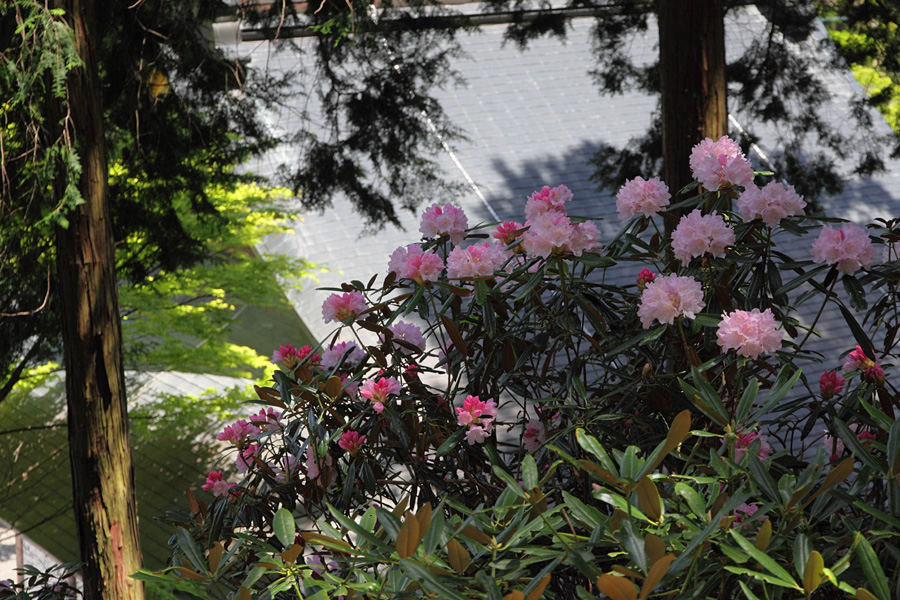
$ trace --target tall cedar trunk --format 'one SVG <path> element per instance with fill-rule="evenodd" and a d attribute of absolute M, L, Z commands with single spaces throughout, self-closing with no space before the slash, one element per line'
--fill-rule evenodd
<path fill-rule="evenodd" d="M 85 599 L 143 599 L 143 585 L 130 577 L 141 565 L 131 454 L 128 432 L 114 251 L 108 202 L 107 168 L 94 36 L 94 0 L 58 0 L 71 25 L 84 67 L 71 70 L 68 82 L 69 122 L 84 170 L 79 185 L 84 202 L 69 213 L 69 227 L 57 231 L 57 267 L 63 319 L 69 440 L 75 511 L 83 568 Z"/>
<path fill-rule="evenodd" d="M 716 140 L 727 133 L 724 21 L 723 0 L 658 0 L 658 17 L 660 60 L 659 65 L 662 117 L 663 179 L 673 193 L 692 181 L 689 163 L 691 148 L 707 137 Z M 666 223 L 670 231 L 676 223 Z"/>

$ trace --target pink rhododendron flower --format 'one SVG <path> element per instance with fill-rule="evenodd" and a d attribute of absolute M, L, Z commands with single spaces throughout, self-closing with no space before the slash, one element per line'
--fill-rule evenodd
<path fill-rule="evenodd" d="M 353 457 L 356 457 L 362 444 L 366 441 L 366 435 L 360 436 L 357 431 L 348 431 L 350 430 L 344 432 L 338 443 L 338 445 Z"/>
<path fill-rule="evenodd" d="M 292 455 L 288 455 L 281 458 L 280 462 L 269 462 L 268 465 L 273 471 L 275 480 L 280 483 L 285 483 L 293 479 L 295 474 L 297 473 L 299 461 L 298 458 Z"/>
<path fill-rule="evenodd" d="M 528 199 L 526 203 L 525 212 L 526 218 L 532 221 L 540 215 L 550 212 L 558 212 L 564 215 L 566 211 L 564 204 L 571 200 L 573 196 L 572 192 L 564 185 L 561 185 L 553 188 L 545 186 L 540 190 L 533 193 Z"/>
<path fill-rule="evenodd" d="M 823 439 L 826 451 L 829 455 L 829 462 L 834 462 L 840 459 L 844 452 L 845 448 L 843 441 L 839 437 L 831 435 L 830 433 L 826 433 Z"/>
<path fill-rule="evenodd" d="M 682 216 L 677 227 L 672 234 L 672 246 L 675 257 L 683 263 L 688 263 L 692 258 L 709 254 L 715 257 L 721 257 L 725 255 L 725 248 L 735 243 L 734 232 L 715 211 L 708 215 L 702 215 L 700 210 L 696 209 L 688 215 Z"/>
<path fill-rule="evenodd" d="M 857 432 L 857 436 L 858 440 L 863 443 L 864 446 L 869 447 L 871 446 L 871 442 L 877 440 L 877 436 L 872 432 L 867 430 Z"/>
<path fill-rule="evenodd" d="M 493 400 L 481 401 L 478 396 L 468 395 L 461 408 L 456 408 L 458 419 L 458 425 L 468 427 L 466 438 L 469 444 L 481 443 L 491 434 L 493 427 L 493 422 L 497 415 L 497 406 Z"/>
<path fill-rule="evenodd" d="M 731 350 L 736 350 L 738 355 L 755 359 L 762 353 L 773 353 L 782 347 L 783 332 L 778 330 L 774 315 L 770 308 L 761 313 L 757 307 L 750 312 L 739 310 L 726 314 L 718 326 L 717 335 L 717 342 L 724 352 Z"/>
<path fill-rule="evenodd" d="M 234 483 L 230 483 L 224 480 L 222 471 L 211 470 L 208 475 L 205 484 L 201 486 L 201 489 L 212 492 L 214 496 L 227 496 L 231 488 L 237 485 Z"/>
<path fill-rule="evenodd" d="M 768 459 L 769 455 L 772 453 L 772 449 L 767 440 L 767 436 L 751 432 L 747 432 L 739 435 L 735 445 L 735 460 L 739 462 L 746 452 L 746 450 L 750 448 L 754 442 L 759 441 L 760 447 L 757 455 L 760 461 L 764 461 Z"/>
<path fill-rule="evenodd" d="M 880 387 L 885 383 L 885 376 L 882 367 L 878 364 L 874 364 L 865 369 L 863 376 L 863 380 L 869 383 Z"/>
<path fill-rule="evenodd" d="M 340 377 L 342 384 L 344 393 L 351 398 L 355 398 L 359 391 L 359 381 L 353 380 L 351 382 L 349 374 L 341 374 Z"/>
<path fill-rule="evenodd" d="M 390 395 L 399 395 L 401 388 L 400 384 L 396 378 L 388 377 L 387 378 L 369 379 L 365 381 L 359 393 L 363 397 L 372 401 L 374 409 L 379 414 L 383 412 L 385 403 L 387 403 Z"/>
<path fill-rule="evenodd" d="M 493 276 L 495 271 L 507 260 L 504 251 L 488 241 L 478 244 L 473 244 L 467 247 L 456 246 L 450 253 L 447 260 L 447 276 L 452 279 L 482 277 Z"/>
<path fill-rule="evenodd" d="M 407 247 L 399 247 L 392 253 L 389 263 L 389 271 L 396 273 L 399 278 L 411 279 L 424 286 L 425 282 L 437 281 L 444 268 L 443 260 L 434 252 L 424 252 L 420 244 L 413 244 Z"/>
<path fill-rule="evenodd" d="M 632 180 L 628 180 L 618 191 L 616 205 L 620 221 L 625 222 L 632 218 L 635 214 L 640 213 L 649 218 L 657 214 L 665 207 L 669 205 L 671 196 L 668 187 L 657 177 L 646 181 L 639 176 Z"/>
<path fill-rule="evenodd" d="M 761 189 L 749 184 L 739 198 L 737 204 L 737 210 L 747 221 L 759 218 L 769 227 L 775 227 L 784 218 L 791 216 L 802 215 L 806 204 L 802 197 L 796 193 L 793 186 L 785 188 L 780 182 L 771 182 Z"/>
<path fill-rule="evenodd" d="M 841 392 L 846 382 L 845 378 L 838 374 L 836 370 L 828 372 L 824 372 L 820 377 L 819 385 L 823 400 L 828 400 Z"/>
<path fill-rule="evenodd" d="M 332 471 L 333 459 L 330 453 L 326 452 L 324 458 L 318 456 L 312 444 L 307 446 L 306 454 L 307 458 L 306 463 L 307 475 L 310 480 L 316 480 L 320 487 L 327 489 L 332 480 Z"/>
<path fill-rule="evenodd" d="M 539 419 L 531 419 L 526 425 L 523 437 L 523 445 L 526 450 L 531 452 L 541 447 L 546 442 L 546 427 Z"/>
<path fill-rule="evenodd" d="M 864 229 L 852 223 L 847 223 L 838 231 L 827 225 L 822 230 L 812 247 L 812 255 L 815 263 L 836 264 L 839 272 L 846 275 L 853 274 L 860 268 L 870 268 L 874 257 L 874 249 L 870 238 Z"/>
<path fill-rule="evenodd" d="M 564 252 L 573 235 L 574 228 L 569 219 L 564 213 L 550 211 L 538 215 L 530 221 L 529 230 L 524 233 L 523 240 L 523 245 L 527 253 L 532 256 L 540 256 L 547 259 L 554 252 L 559 253 Z"/>
<path fill-rule="evenodd" d="M 343 322 L 349 319 L 354 319 L 370 307 L 363 296 L 358 290 L 340 295 L 333 293 L 324 301 L 322 310 L 324 322 L 327 323 L 333 321 Z"/>
<path fill-rule="evenodd" d="M 645 329 L 649 328 L 655 319 L 660 323 L 673 324 L 675 319 L 681 317 L 693 319 L 696 313 L 703 309 L 703 294 L 700 282 L 692 277 L 671 275 L 656 277 L 654 281 L 650 282 L 642 294 L 638 314 Z"/>
<path fill-rule="evenodd" d="M 568 243 L 564 249 L 575 256 L 580 256 L 586 251 L 595 251 L 603 246 L 599 242 L 600 233 L 595 223 L 591 221 L 586 221 L 574 225 L 572 235 Z"/>
<path fill-rule="evenodd" d="M 491 235 L 505 246 L 510 245 L 522 236 L 524 232 L 522 231 L 525 226 L 517 222 L 503 222 L 498 226 L 496 231 Z M 514 250 L 518 252 L 525 251 L 520 243 Z"/>
<path fill-rule="evenodd" d="M 248 470 L 250 465 L 253 464 L 253 457 L 257 456 L 259 451 L 259 446 L 256 444 L 250 444 L 239 452 L 236 458 L 236 466 L 239 473 L 244 473 Z"/>
<path fill-rule="evenodd" d="M 759 507 L 755 505 L 749 505 L 744 503 L 735 507 L 733 524 L 743 524 L 745 527 L 751 519 L 758 511 Z"/>
<path fill-rule="evenodd" d="M 695 146 L 692 150 L 689 161 L 693 176 L 707 191 L 716 191 L 723 188 L 738 186 L 746 187 L 752 183 L 754 175 L 752 166 L 743 153 L 737 143 L 724 136 L 717 141 L 707 138 Z"/>
<path fill-rule="evenodd" d="M 289 344 L 281 346 L 273 352 L 272 363 L 282 362 L 286 368 L 292 369 L 307 359 L 309 363 L 314 364 L 319 361 L 320 355 L 312 352 L 312 348 L 306 344 L 299 350 Z"/>
<path fill-rule="evenodd" d="M 423 215 L 419 231 L 427 238 L 433 238 L 444 235 L 449 236 L 451 243 L 457 245 L 463 241 L 468 222 L 464 211 L 448 203 L 442 208 L 435 204 L 426 210 Z"/>
<path fill-rule="evenodd" d="M 228 441 L 240 447 L 244 440 L 249 437 L 254 437 L 259 434 L 259 429 L 257 426 L 247 423 L 247 421 L 240 419 L 233 424 L 224 428 L 224 430 L 217 435 L 217 439 L 221 441 Z"/>
<path fill-rule="evenodd" d="M 366 353 L 353 342 L 338 342 L 333 345 L 322 353 L 321 362 L 321 366 L 325 369 L 335 369 L 343 360 L 349 365 L 356 364 L 365 358 Z"/>
<path fill-rule="evenodd" d="M 417 347 L 420 351 L 424 351 L 426 346 L 426 340 L 420 328 L 414 324 L 398 321 L 387 328 L 392 334 L 393 339 L 397 340 L 401 340 Z M 398 344 L 394 347 L 399 349 L 402 354 L 407 355 L 413 354 L 414 350 L 402 345 Z M 384 336 L 380 335 L 381 342 L 384 342 Z"/>
<path fill-rule="evenodd" d="M 868 357 L 860 346 L 858 344 L 844 359 L 842 367 L 844 372 L 859 371 L 864 371 L 878 362 Z"/>
<path fill-rule="evenodd" d="M 647 268 L 643 268 L 639 273 L 637 279 L 637 285 L 639 290 L 642 291 L 647 288 L 645 287 L 656 278 L 655 274 Z"/>

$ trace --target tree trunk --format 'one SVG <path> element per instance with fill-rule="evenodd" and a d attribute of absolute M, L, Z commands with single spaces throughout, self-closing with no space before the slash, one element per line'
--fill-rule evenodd
<path fill-rule="evenodd" d="M 723 0 L 658 0 L 658 17 L 660 60 L 659 65 L 662 117 L 663 178 L 673 194 L 692 181 L 689 163 L 691 148 L 707 137 L 716 140 L 727 133 L 724 22 Z"/>
<path fill-rule="evenodd" d="M 72 28 L 84 67 L 71 70 L 68 80 L 68 129 L 73 133 L 83 170 L 79 185 L 84 202 L 68 213 L 69 226 L 57 230 L 57 266 L 63 319 L 69 440 L 75 511 L 84 575 L 84 590 L 86 600 L 117 599 L 142 600 L 142 583 L 129 577 L 141 567 L 130 444 L 128 430 L 113 241 L 108 200 L 106 152 L 102 124 L 102 111 L 93 34 L 94 0 L 60 0 Z"/>

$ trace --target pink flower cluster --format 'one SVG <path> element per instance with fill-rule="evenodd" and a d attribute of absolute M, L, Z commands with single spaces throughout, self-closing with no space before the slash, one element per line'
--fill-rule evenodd
<path fill-rule="evenodd" d="M 321 366 L 325 369 L 333 369 L 340 365 L 342 360 L 349 364 L 353 364 L 357 363 L 365 358 L 366 353 L 353 342 L 338 342 L 333 345 L 322 353 Z"/>
<path fill-rule="evenodd" d="M 574 198 L 572 193 L 564 184 L 556 187 L 543 186 L 541 190 L 534 192 L 526 201 L 525 213 L 527 220 L 534 220 L 540 215 L 549 212 L 559 212 L 565 215 L 566 211 L 564 204 Z"/>
<path fill-rule="evenodd" d="M 726 224 L 723 218 L 714 211 L 708 215 L 702 215 L 700 210 L 696 209 L 689 214 L 681 217 L 678 225 L 672 234 L 672 245 L 674 256 L 683 263 L 688 263 L 692 258 L 709 254 L 715 257 L 721 257 L 725 255 L 725 248 L 735 243 L 734 231 Z"/>
<path fill-rule="evenodd" d="M 224 430 L 217 435 L 217 439 L 221 441 L 228 441 L 241 448 L 244 442 L 248 438 L 252 438 L 256 436 L 260 433 L 260 429 L 256 426 L 247 422 L 246 420 L 240 419 L 233 424 L 224 428 Z"/>
<path fill-rule="evenodd" d="M 292 369 L 307 359 L 310 364 L 316 364 L 320 359 L 320 355 L 312 352 L 312 348 L 306 344 L 299 350 L 289 344 L 280 346 L 273 352 L 272 363 L 282 362 L 287 369 Z"/>
<path fill-rule="evenodd" d="M 695 146 L 692 150 L 689 161 L 693 176 L 707 191 L 716 191 L 723 188 L 738 186 L 746 187 L 752 183 L 754 175 L 752 166 L 743 153 L 738 144 L 725 135 L 717 141 L 707 138 Z"/>
<path fill-rule="evenodd" d="M 434 252 L 424 252 L 420 244 L 411 244 L 410 246 L 397 248 L 392 254 L 389 261 L 389 271 L 396 273 L 399 278 L 411 279 L 421 285 L 430 282 L 436 281 L 444 268 L 443 260 Z"/>
<path fill-rule="evenodd" d="M 767 440 L 767 436 L 753 432 L 739 434 L 735 447 L 735 460 L 739 462 L 748 449 L 752 446 L 754 442 L 759 441 L 760 445 L 757 456 L 760 461 L 766 461 L 773 451 Z"/>
<path fill-rule="evenodd" d="M 323 304 L 322 311 L 324 322 L 327 323 L 332 321 L 343 322 L 349 319 L 354 319 L 370 307 L 368 305 L 362 294 L 358 290 L 340 295 L 333 293 L 327 298 Z"/>
<path fill-rule="evenodd" d="M 758 511 L 759 507 L 755 505 L 750 505 L 743 503 L 735 508 L 733 524 L 745 526 L 749 524 L 752 518 Z"/>
<path fill-rule="evenodd" d="M 498 410 L 494 400 L 481 401 L 478 396 L 469 395 L 465 400 L 462 408 L 456 408 L 458 419 L 458 425 L 468 427 L 465 437 L 469 444 L 482 443 L 491 433 Z"/>
<path fill-rule="evenodd" d="M 884 372 L 878 361 L 872 359 L 867 356 L 860 346 L 858 346 L 846 356 L 843 362 L 843 369 L 845 372 L 858 371 L 862 371 L 862 379 L 867 382 L 874 385 L 879 386 L 883 385 L 885 380 Z"/>
<path fill-rule="evenodd" d="M 280 420 L 282 413 L 271 407 L 260 410 L 258 414 L 250 416 L 250 422 L 261 431 L 273 432 L 282 430 Z"/>
<path fill-rule="evenodd" d="M 645 329 L 649 328 L 655 319 L 660 323 L 673 324 L 675 319 L 682 317 L 693 319 L 696 313 L 703 309 L 703 294 L 700 282 L 692 277 L 671 274 L 667 276 L 656 277 L 652 282 L 648 283 L 642 294 L 638 314 Z"/>
<path fill-rule="evenodd" d="M 496 231 L 491 235 L 505 246 L 507 246 L 513 243 L 523 235 L 525 226 L 517 222 L 504 222 L 497 226 Z M 525 250 L 519 244 L 515 249 L 517 252 Z"/>
<path fill-rule="evenodd" d="M 646 181 L 639 176 L 632 180 L 628 180 L 618 191 L 616 205 L 620 221 L 625 222 L 632 218 L 635 214 L 640 213 L 649 218 L 657 214 L 665 207 L 669 205 L 671 196 L 668 187 L 657 177 Z"/>
<path fill-rule="evenodd" d="M 258 455 L 259 449 L 259 445 L 255 444 L 250 444 L 239 452 L 236 458 L 236 467 L 239 473 L 245 473 L 253 462 L 253 458 Z"/>
<path fill-rule="evenodd" d="M 232 488 L 237 485 L 234 483 L 230 483 L 224 479 L 222 471 L 211 470 L 207 476 L 206 483 L 201 486 L 201 489 L 212 492 L 214 496 L 227 496 Z"/>
<path fill-rule="evenodd" d="M 435 203 L 424 212 L 420 226 L 420 232 L 427 238 L 433 238 L 445 235 L 449 237 L 452 244 L 457 245 L 463 241 L 468 224 L 467 217 L 463 211 L 448 203 L 442 208 Z"/>
<path fill-rule="evenodd" d="M 275 480 L 280 483 L 285 483 L 291 480 L 297 472 L 299 462 L 296 456 L 288 455 L 281 458 L 280 462 L 269 462 L 268 465 L 273 471 Z"/>
<path fill-rule="evenodd" d="M 420 351 L 424 351 L 426 347 L 426 340 L 420 328 L 414 324 L 398 321 L 387 328 L 392 334 L 393 340 L 401 340 L 412 345 L 417 347 Z M 394 347 L 399 349 L 402 354 L 407 355 L 413 354 L 414 350 L 402 345 L 398 344 Z M 384 336 L 380 335 L 381 342 L 384 342 Z"/>
<path fill-rule="evenodd" d="M 539 419 L 531 419 L 526 425 L 523 437 L 523 445 L 527 452 L 531 452 L 540 448 L 546 442 L 546 427 Z"/>
<path fill-rule="evenodd" d="M 388 402 L 391 395 L 399 395 L 401 388 L 400 384 L 396 378 L 392 377 L 387 378 L 369 379 L 365 381 L 359 393 L 363 397 L 372 401 L 374 409 L 379 414 L 383 412 L 386 403 Z"/>
<path fill-rule="evenodd" d="M 578 257 L 585 251 L 590 251 L 600 247 L 599 240 L 599 232 L 595 224 L 589 221 L 573 224 L 566 213 L 565 203 L 572 199 L 572 193 L 565 185 L 552 188 L 545 186 L 527 199 L 525 211 L 528 220 L 525 225 L 528 229 L 523 235 L 522 247 L 529 255 L 547 258 L 552 254 L 573 254 Z M 519 225 L 515 223 L 509 225 Z"/>
<path fill-rule="evenodd" d="M 760 312 L 757 307 L 750 312 L 739 310 L 726 314 L 719 324 L 717 332 L 717 342 L 724 352 L 731 350 L 736 350 L 738 355 L 756 359 L 760 354 L 773 353 L 780 349 L 783 337 L 783 332 L 778 330 L 774 315 L 770 309 Z"/>
<path fill-rule="evenodd" d="M 841 392 L 846 382 L 846 379 L 833 370 L 829 372 L 825 372 L 820 376 L 819 385 L 823 400 L 828 400 Z"/>
<path fill-rule="evenodd" d="M 307 458 L 305 465 L 307 469 L 307 476 L 311 481 L 316 480 L 319 486 L 324 489 L 328 488 L 333 478 L 332 473 L 333 459 L 330 453 L 326 452 L 324 458 L 317 455 L 312 443 L 307 446 L 306 453 Z"/>
<path fill-rule="evenodd" d="M 452 279 L 483 277 L 492 277 L 494 273 L 506 261 L 506 255 L 503 249 L 487 241 L 480 244 L 473 244 L 467 247 L 456 246 L 450 253 L 447 260 L 447 269 L 448 277 Z"/>
<path fill-rule="evenodd" d="M 846 275 L 853 274 L 860 268 L 870 268 L 874 257 L 874 249 L 870 238 L 864 229 L 852 223 L 847 223 L 839 230 L 835 230 L 830 226 L 825 226 L 812 247 L 812 255 L 816 263 L 836 264 L 839 272 Z"/>
<path fill-rule="evenodd" d="M 344 432 L 338 443 L 338 445 L 353 457 L 356 457 L 360 448 L 365 441 L 367 436 L 360 436 L 357 431 L 348 430 Z"/>
<path fill-rule="evenodd" d="M 802 197 L 796 193 L 793 186 L 785 187 L 777 182 L 771 182 L 761 189 L 752 184 L 747 186 L 739 198 L 737 204 L 737 210 L 747 220 L 759 218 L 769 227 L 774 227 L 785 217 L 801 215 L 806 204 Z"/>

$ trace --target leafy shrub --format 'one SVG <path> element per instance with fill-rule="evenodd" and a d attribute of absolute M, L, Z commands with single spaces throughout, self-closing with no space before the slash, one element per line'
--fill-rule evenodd
<path fill-rule="evenodd" d="M 746 159 L 725 138 L 697 146 L 692 162 L 698 183 L 683 189 L 673 205 L 663 183 L 635 180 L 620 191 L 621 232 L 600 247 L 593 223 L 567 214 L 568 189 L 546 187 L 528 198 L 525 224 L 505 223 L 470 229 L 458 208 L 432 206 L 423 219 L 423 242 L 395 251 L 386 276 L 345 283 L 323 305 L 323 318 L 338 323 L 335 335 L 315 348 L 281 345 L 274 357 L 282 366 L 270 387 L 256 389 L 261 410 L 229 426 L 218 437 L 231 446 L 202 487 L 214 496 L 205 502 L 188 492 L 189 508 L 165 516 L 175 527 L 171 568 L 135 575 L 147 581 L 177 581 L 184 592 L 200 598 L 448 598 L 455 599 L 618 598 L 822 598 L 851 596 L 887 600 L 900 570 L 900 485 L 900 425 L 894 418 L 898 396 L 889 374 L 897 337 L 900 221 L 881 221 L 868 229 L 802 215 L 802 201 L 778 183 L 758 189 L 748 180 Z M 825 311 L 839 311 L 856 341 L 838 376 L 838 355 L 822 356 L 807 347 Z M 674 232 L 659 230 L 655 218 L 661 209 L 685 215 Z M 799 367 L 818 362 L 830 370 L 816 386 Z M 792 257 L 783 249 L 810 245 L 812 256 Z M 874 242 L 885 250 L 883 264 L 876 264 Z"/>

